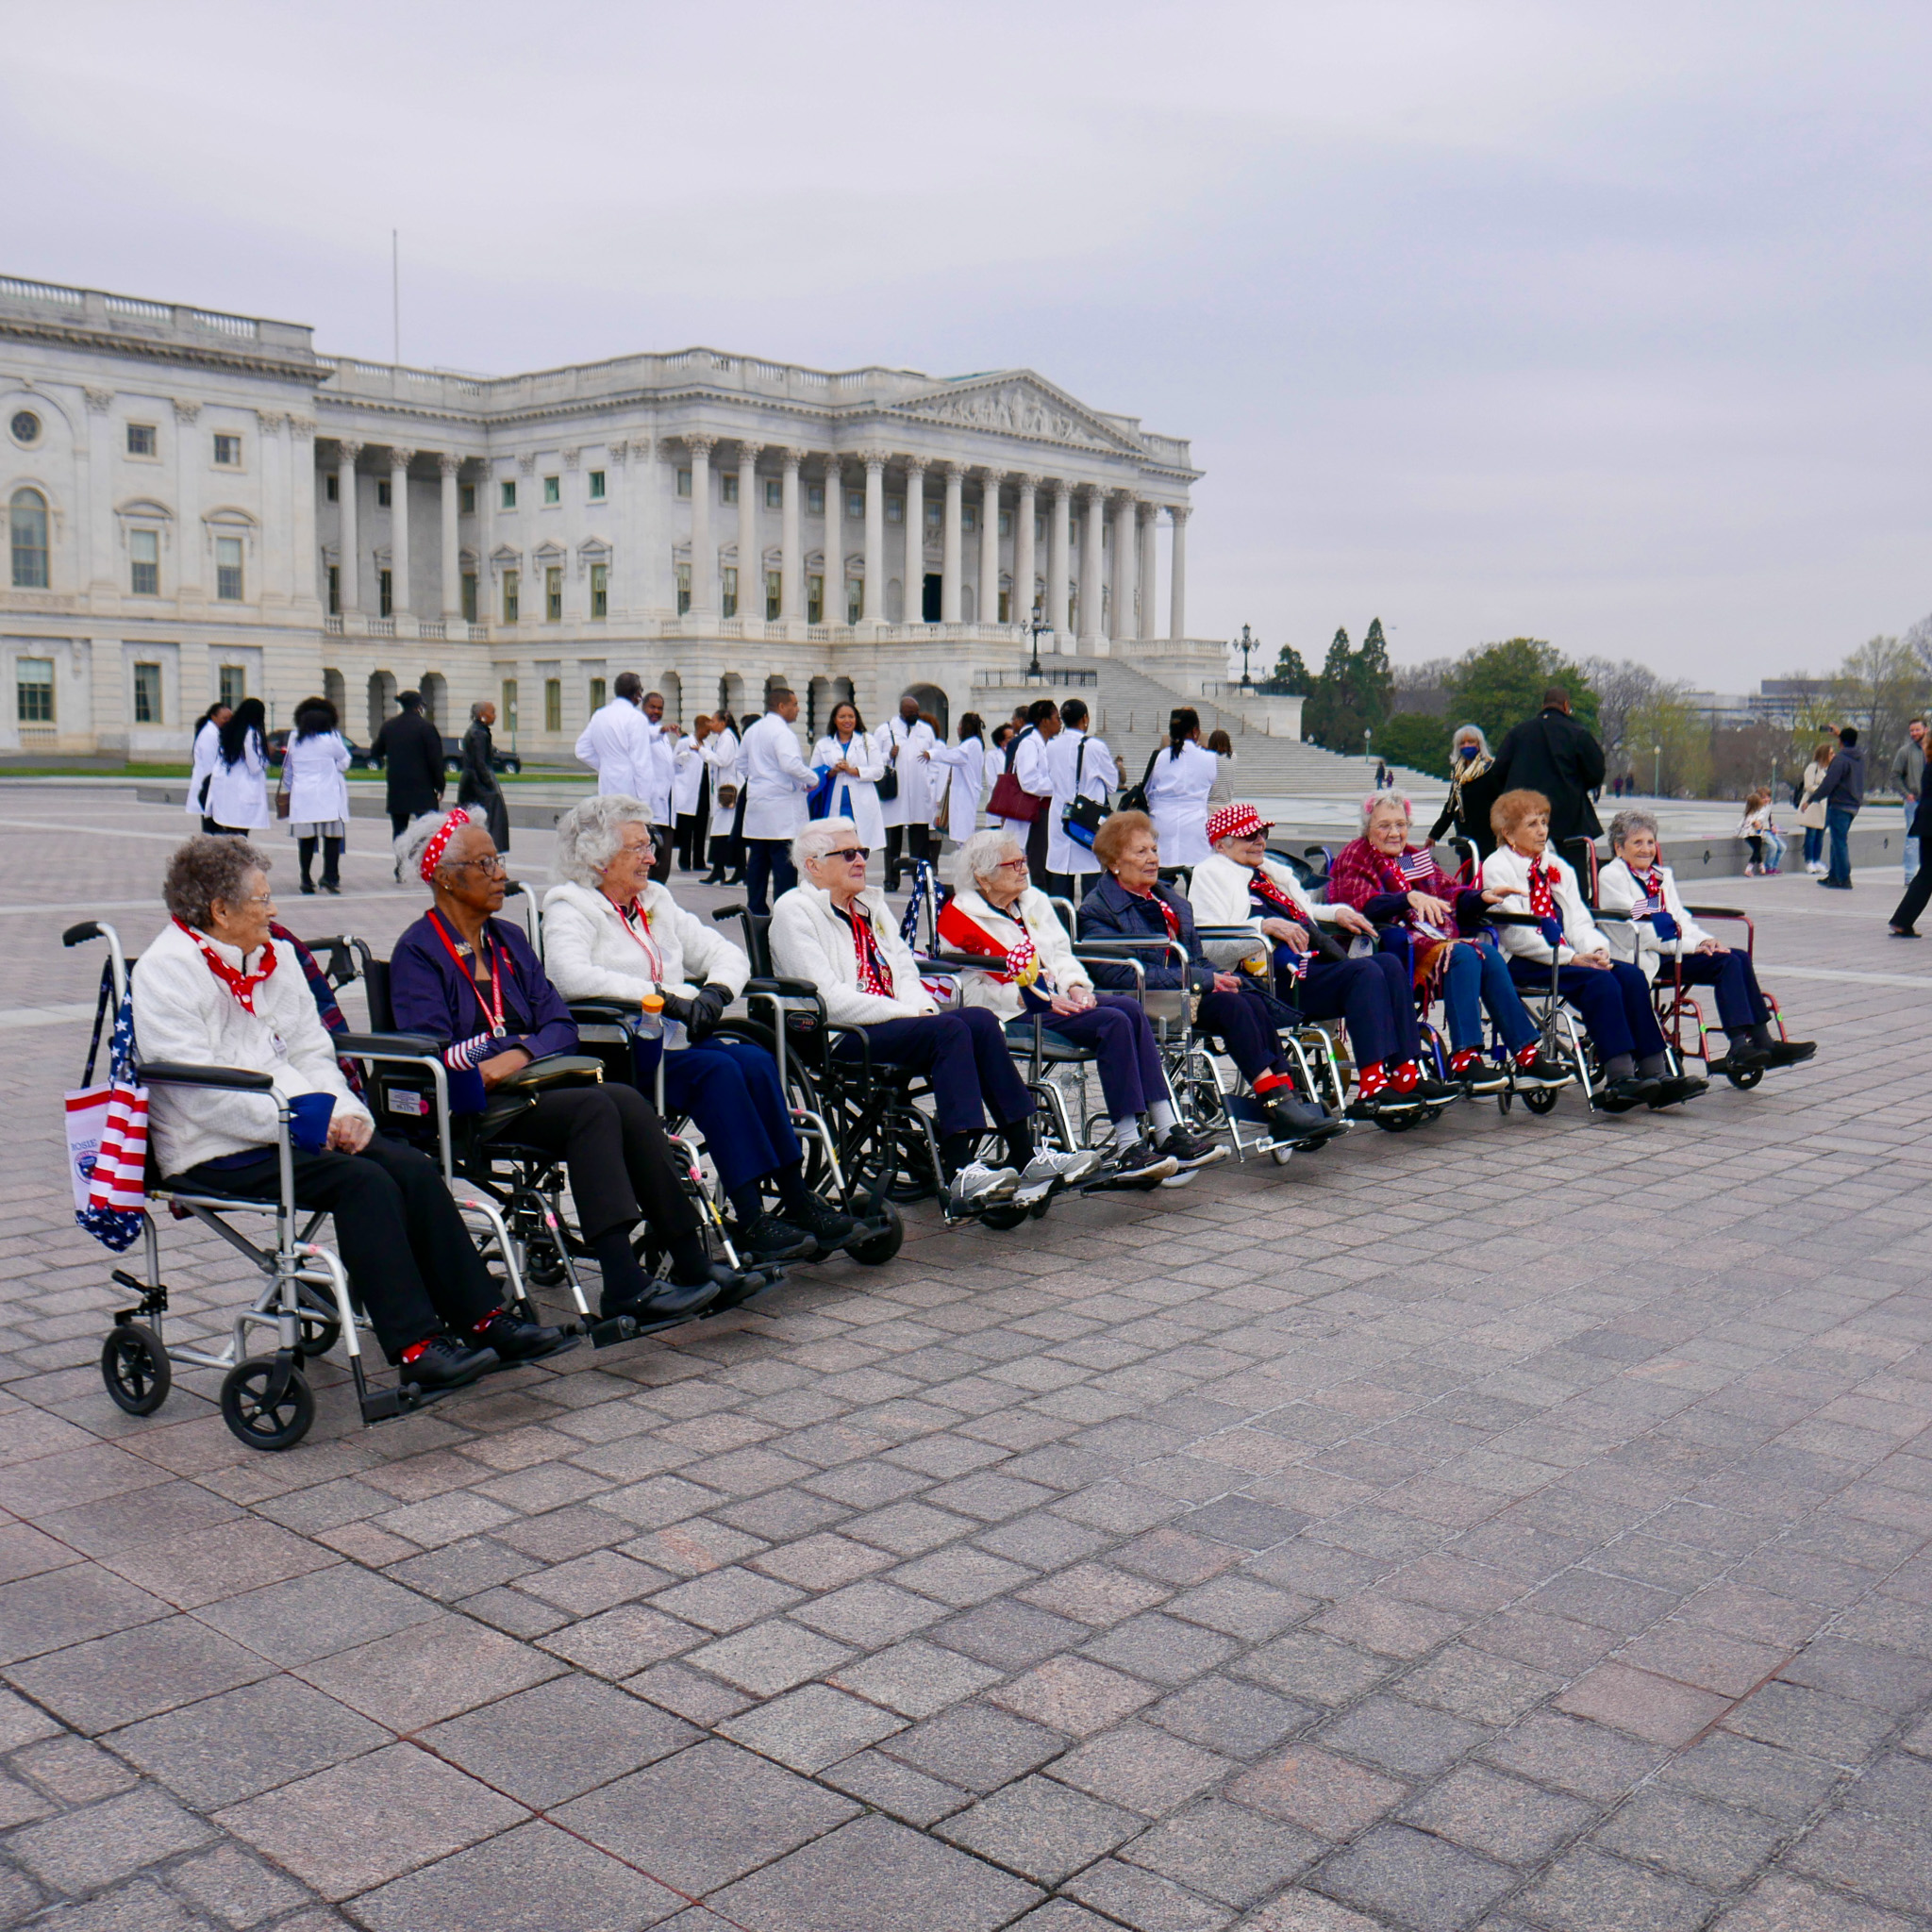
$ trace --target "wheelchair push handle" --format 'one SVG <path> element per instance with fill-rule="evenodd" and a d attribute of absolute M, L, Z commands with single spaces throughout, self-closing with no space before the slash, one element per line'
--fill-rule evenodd
<path fill-rule="evenodd" d="M 819 988 L 812 982 L 801 979 L 766 975 L 760 975 L 748 979 L 744 991 L 747 995 L 753 993 L 780 997 L 801 998 L 815 997 Z"/>
<path fill-rule="evenodd" d="M 98 922 L 87 921 L 69 927 L 62 933 L 62 943 L 64 947 L 71 948 L 105 936 L 106 929 Z"/>
<path fill-rule="evenodd" d="M 138 1076 L 146 1085 L 184 1086 L 252 1092 L 274 1091 L 274 1080 L 270 1074 L 245 1069 L 149 1060 L 141 1064 Z"/>

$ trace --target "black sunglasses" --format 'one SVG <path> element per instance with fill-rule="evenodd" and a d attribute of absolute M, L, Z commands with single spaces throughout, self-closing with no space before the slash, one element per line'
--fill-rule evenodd
<path fill-rule="evenodd" d="M 864 860 L 869 858 L 870 848 L 859 846 L 832 849 L 824 856 L 828 858 L 849 861 L 854 859 Z"/>

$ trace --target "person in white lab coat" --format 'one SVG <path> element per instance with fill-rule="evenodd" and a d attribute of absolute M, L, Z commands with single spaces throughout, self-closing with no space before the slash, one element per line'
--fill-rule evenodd
<path fill-rule="evenodd" d="M 945 803 L 944 835 L 961 844 L 976 831 L 988 755 L 984 722 L 977 713 L 968 712 L 960 717 L 958 744 L 952 748 L 937 742 L 927 757 L 941 772 Z"/>
<path fill-rule="evenodd" d="M 192 769 L 183 808 L 188 814 L 201 817 L 203 832 L 213 833 L 217 828 L 207 815 L 207 792 L 216 758 L 221 727 L 226 724 L 231 714 L 231 708 L 217 701 L 197 722 L 192 738 Z"/>
<path fill-rule="evenodd" d="M 641 709 L 647 732 L 646 788 L 639 793 L 649 808 L 658 858 L 651 875 L 659 884 L 669 879 L 675 838 L 675 754 L 679 734 L 675 726 L 664 723 L 665 701 L 661 692 L 652 691 L 643 698 Z"/>
<path fill-rule="evenodd" d="M 1026 823 L 1024 840 L 1030 871 L 1035 877 L 1044 877 L 1049 874 L 1048 852 L 1054 782 L 1049 760 L 1051 744 L 1062 730 L 1059 709 L 1051 699 L 1040 698 L 1027 708 L 1024 724 L 1006 747 L 1005 768 L 1010 770 L 1022 790 L 1039 800 L 1038 808 Z"/>
<path fill-rule="evenodd" d="M 613 699 L 592 714 L 575 743 L 575 757 L 597 774 L 599 794 L 647 798 L 650 771 L 650 733 L 640 706 L 642 694 L 641 679 L 634 672 L 623 672 L 615 678 Z"/>
<path fill-rule="evenodd" d="M 713 766 L 706 749 L 714 729 L 712 719 L 701 714 L 693 719 L 691 730 L 676 741 L 673 795 L 678 869 L 685 872 L 702 869 L 711 804 Z"/>
<path fill-rule="evenodd" d="M 240 835 L 269 824 L 272 818 L 266 784 L 267 758 L 264 736 L 266 714 L 261 699 L 248 697 L 239 705 L 221 729 L 208 788 L 207 815 L 216 832 Z"/>
<path fill-rule="evenodd" d="M 1163 866 L 1191 866 L 1205 862 L 1211 855 L 1205 829 L 1210 794 L 1222 769 L 1218 758 L 1200 743 L 1201 724 L 1194 708 L 1183 707 L 1171 711 L 1168 742 L 1156 756 L 1146 785 L 1147 808 L 1156 826 Z"/>
<path fill-rule="evenodd" d="M 704 751 L 711 768 L 712 830 L 709 846 L 710 869 L 703 883 L 724 884 L 732 869 L 742 865 L 739 825 L 741 817 L 742 774 L 741 739 L 732 713 L 723 708 L 712 718 L 712 733 Z"/>
<path fill-rule="evenodd" d="M 940 741 L 931 726 L 922 719 L 918 698 L 908 691 L 900 698 L 898 712 L 874 736 L 888 767 L 896 774 L 895 795 L 881 801 L 885 843 L 885 891 L 897 891 L 905 857 L 931 859 L 932 852 L 930 824 L 933 783 L 932 764 L 924 756 Z"/>
<path fill-rule="evenodd" d="M 777 896 L 789 891 L 798 883 L 790 850 L 791 838 L 808 824 L 806 798 L 818 780 L 801 754 L 794 725 L 799 709 L 796 692 L 777 687 L 768 692 L 766 714 L 743 735 L 744 793 L 741 821 L 748 906 L 756 915 L 769 911 L 768 887 L 775 880 Z"/>
<path fill-rule="evenodd" d="M 1102 870 L 1091 848 L 1069 837 L 1062 823 L 1064 811 L 1076 795 L 1091 798 L 1104 807 L 1108 804 L 1117 776 L 1114 754 L 1103 740 L 1088 731 L 1089 711 L 1083 701 L 1071 697 L 1060 706 L 1061 731 L 1048 745 L 1048 766 L 1054 785 L 1048 811 L 1048 865 L 1041 890 L 1078 901 L 1087 890 L 1085 878 Z"/>
<path fill-rule="evenodd" d="M 886 760 L 875 740 L 868 735 L 856 704 L 843 700 L 834 707 L 828 732 L 815 745 L 809 761 L 812 767 L 835 774 L 826 818 L 851 818 L 869 849 L 883 848 L 886 837 L 882 805 L 875 785 L 886 770 Z"/>
<path fill-rule="evenodd" d="M 306 698 L 295 709 L 293 729 L 284 754 L 281 789 L 289 797 L 289 830 L 298 842 L 301 893 L 311 896 L 316 891 L 311 873 L 318 841 L 323 853 L 322 891 L 332 895 L 340 891 L 339 861 L 345 841 L 349 806 L 346 777 L 351 754 L 339 730 L 337 709 L 325 697 Z"/>

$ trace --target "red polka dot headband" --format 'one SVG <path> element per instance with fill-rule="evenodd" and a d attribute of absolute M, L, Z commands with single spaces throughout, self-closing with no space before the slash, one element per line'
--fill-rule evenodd
<path fill-rule="evenodd" d="M 425 846 L 420 864 L 420 874 L 425 883 L 432 881 L 448 845 L 456 833 L 472 823 L 467 811 L 459 807 L 451 812 L 437 828 Z"/>

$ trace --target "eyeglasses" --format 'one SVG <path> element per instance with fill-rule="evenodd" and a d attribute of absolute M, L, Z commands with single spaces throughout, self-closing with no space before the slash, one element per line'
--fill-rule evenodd
<path fill-rule="evenodd" d="M 241 906 L 255 906 L 273 910 L 275 903 L 273 894 L 265 892 L 258 894 L 247 895 L 237 902 Z"/>
<path fill-rule="evenodd" d="M 858 846 L 829 850 L 824 857 L 828 859 L 836 859 L 849 862 L 855 860 L 863 861 L 869 858 L 870 848 Z"/>
<path fill-rule="evenodd" d="M 995 869 L 1005 870 L 1026 871 L 1030 863 L 1024 857 L 1013 859 L 997 861 Z"/>
<path fill-rule="evenodd" d="M 491 855 L 486 858 L 472 858 L 459 861 L 446 861 L 441 869 L 448 871 L 463 870 L 473 867 L 480 868 L 487 875 L 507 875 L 508 871 L 507 862 L 500 855 Z"/>

